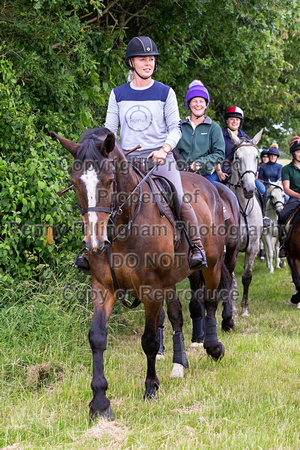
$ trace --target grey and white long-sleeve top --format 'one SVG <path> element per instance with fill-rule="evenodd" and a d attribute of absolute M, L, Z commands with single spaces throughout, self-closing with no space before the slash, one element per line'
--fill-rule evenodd
<path fill-rule="evenodd" d="M 164 143 L 168 143 L 173 149 L 177 144 L 181 136 L 180 120 L 177 101 L 175 93 L 173 89 L 159 82 L 152 80 L 149 86 L 141 88 L 135 87 L 132 82 L 117 87 L 113 89 L 110 95 L 108 108 L 106 117 L 105 126 L 116 135 L 120 123 L 120 141 L 122 149 L 126 151 L 133 149 L 139 144 L 142 145 L 141 151 L 160 149 Z"/>

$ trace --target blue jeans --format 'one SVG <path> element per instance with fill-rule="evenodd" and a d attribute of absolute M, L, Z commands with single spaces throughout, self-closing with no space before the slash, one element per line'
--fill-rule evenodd
<path fill-rule="evenodd" d="M 216 184 L 215 186 L 215 181 L 220 181 L 219 180 L 217 176 L 217 180 L 214 179 L 212 175 L 214 174 L 206 174 L 208 175 L 203 175 L 204 179 L 205 178 L 212 183 L 215 188 L 217 189 Z M 215 171 L 214 173 L 216 173 Z"/>
<path fill-rule="evenodd" d="M 264 184 L 259 180 L 256 179 L 255 182 L 256 187 L 262 195 L 263 194 L 266 192 L 266 188 Z"/>

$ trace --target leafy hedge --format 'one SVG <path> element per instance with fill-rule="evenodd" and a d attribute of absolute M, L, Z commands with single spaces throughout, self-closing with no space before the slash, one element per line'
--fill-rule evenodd
<path fill-rule="evenodd" d="M 74 191 L 68 193 L 61 199 L 57 196 L 56 192 L 67 186 L 69 177 L 66 168 L 67 161 L 59 156 L 54 145 L 50 142 L 50 138 L 44 137 L 37 142 L 34 147 L 30 147 L 24 164 L 11 158 L 0 158 L 0 205 L 1 229 L 0 252 L 0 280 L 7 282 L 38 276 L 44 278 L 50 276 L 50 266 L 59 265 L 62 260 L 66 258 L 68 253 L 80 248 L 81 230 L 81 219 L 78 213 Z M 53 243 L 51 237 L 51 231 L 53 235 Z"/>
<path fill-rule="evenodd" d="M 71 157 L 66 154 L 58 143 L 49 137 L 48 130 L 53 129 L 76 141 L 86 128 L 97 124 L 92 118 L 91 108 L 98 104 L 103 104 L 109 89 L 106 83 L 101 94 L 99 79 L 94 67 L 90 65 L 89 77 L 87 81 L 76 88 L 78 80 L 74 77 L 72 86 L 70 78 L 67 81 L 69 92 L 62 91 L 56 95 L 61 108 L 56 105 L 42 103 L 42 92 L 44 80 L 40 84 L 36 83 L 35 91 L 28 92 L 28 84 L 23 83 L 12 63 L 4 55 L 0 61 L 0 102 L 1 106 L 0 117 L 0 281 L 8 285 L 20 280 L 30 278 L 46 279 L 51 277 L 52 269 L 59 266 L 63 260 L 70 257 L 69 253 L 81 248 L 81 218 L 78 212 L 74 190 L 59 198 L 55 193 L 68 185 L 71 166 Z"/>

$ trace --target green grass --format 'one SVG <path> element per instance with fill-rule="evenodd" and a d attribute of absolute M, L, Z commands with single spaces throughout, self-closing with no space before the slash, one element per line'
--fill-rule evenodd
<path fill-rule="evenodd" d="M 300 380 L 299 311 L 289 302 L 294 289 L 288 267 L 270 275 L 265 266 L 256 259 L 250 291 L 249 318 L 237 317 L 235 334 L 226 334 L 221 331 L 221 307 L 218 311 L 218 334 L 226 349 L 225 357 L 215 364 L 203 350 L 188 351 L 189 366 L 183 380 L 171 380 L 172 356 L 172 333 L 170 324 L 166 319 L 165 332 L 166 359 L 158 363 L 157 370 L 161 385 L 158 399 L 150 403 L 142 401 L 146 366 L 146 361 L 140 344 L 144 319 L 143 307 L 129 311 L 118 305 L 110 321 L 107 351 L 105 353 L 105 373 L 110 386 L 108 391 L 116 421 L 111 423 L 103 421 L 91 425 L 88 420 L 88 404 L 92 397 L 90 387 L 92 368 L 92 357 L 87 337 L 92 317 L 92 308 L 88 297 L 89 279 L 72 271 L 63 279 L 54 277 L 49 285 L 39 285 L 28 282 L 15 287 L 14 291 L 3 291 L 0 305 L 0 448 L 35 449 L 43 448 L 76 449 L 116 448 L 125 449 L 196 449 L 300 449 Z M 183 301 L 185 342 L 189 346 L 191 330 L 187 301 Z M 239 255 L 236 273 L 240 295 L 243 256 Z M 186 280 L 179 287 L 188 288 Z"/>

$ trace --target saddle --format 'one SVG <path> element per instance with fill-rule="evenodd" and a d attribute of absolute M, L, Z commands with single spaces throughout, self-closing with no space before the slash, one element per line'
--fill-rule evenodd
<path fill-rule="evenodd" d="M 148 185 L 149 185 L 159 210 L 161 217 L 166 217 L 169 221 L 173 227 L 174 231 L 174 247 L 176 252 L 179 245 L 181 239 L 182 223 L 180 219 L 180 206 L 177 192 L 175 186 L 168 180 L 164 177 L 155 175 L 150 177 L 147 181 Z"/>
<path fill-rule="evenodd" d="M 146 181 L 150 188 L 154 199 L 158 207 L 161 217 L 166 217 L 174 228 L 174 247 L 176 252 L 181 240 L 182 222 L 180 219 L 180 205 L 176 188 L 169 180 L 162 176 L 155 175 L 151 175 Z M 139 162 L 135 162 L 132 166 L 135 171 L 143 178 L 146 174 L 145 166 Z M 147 169 L 154 165 L 147 163 Z"/>

